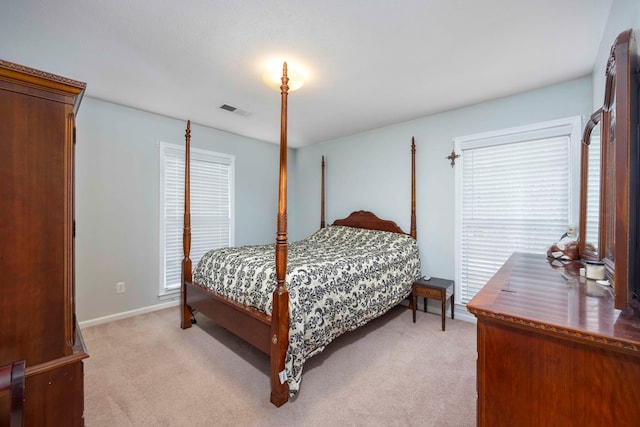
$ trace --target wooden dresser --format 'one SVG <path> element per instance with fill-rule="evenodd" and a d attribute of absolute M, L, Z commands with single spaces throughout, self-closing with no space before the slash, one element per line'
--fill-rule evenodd
<path fill-rule="evenodd" d="M 477 371 L 478 413 L 477 426 L 640 426 L 640 320 L 615 309 L 612 290 L 579 276 L 579 262 L 553 268 L 545 256 L 515 253 L 466 307 L 477 317 L 478 349 Z"/>
<path fill-rule="evenodd" d="M 83 426 L 83 359 L 88 357 L 75 317 L 74 260 L 74 170 L 75 118 L 85 87 L 83 83 L 0 60 L 0 201 L 0 329 L 0 366 L 20 360 L 26 360 L 25 413 L 25 426 Z"/>

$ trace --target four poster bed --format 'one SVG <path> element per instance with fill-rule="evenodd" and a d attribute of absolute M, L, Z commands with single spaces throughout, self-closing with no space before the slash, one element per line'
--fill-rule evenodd
<path fill-rule="evenodd" d="M 185 199 L 181 299 L 181 328 L 191 328 L 193 312 L 198 311 L 270 356 L 271 402 L 279 407 L 298 391 L 304 361 L 323 350 L 334 338 L 345 332 L 356 328 L 381 315 L 408 297 L 414 280 L 420 275 L 420 262 L 416 240 L 415 183 L 415 143 L 411 143 L 411 232 L 405 234 L 395 222 L 378 218 L 371 212 L 357 211 L 325 228 L 324 221 L 324 157 L 322 163 L 321 229 L 307 239 L 288 244 L 286 215 L 287 115 L 288 76 L 285 62 L 283 69 L 281 92 L 281 125 L 279 191 L 276 244 L 217 249 L 206 254 L 193 272 L 190 256 L 191 227 L 190 222 L 190 179 L 189 174 L 190 122 L 186 130 Z"/>

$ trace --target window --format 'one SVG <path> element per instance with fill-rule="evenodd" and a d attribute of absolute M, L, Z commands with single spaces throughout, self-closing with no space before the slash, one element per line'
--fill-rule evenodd
<path fill-rule="evenodd" d="M 233 178 L 234 156 L 191 148 L 190 184 L 191 202 L 190 206 L 191 216 L 192 239 L 190 256 L 194 267 L 207 250 L 233 246 Z M 170 294 L 179 291 L 181 279 L 181 265 L 183 257 L 184 178 L 184 146 L 181 146 L 160 142 L 160 257 L 161 273 L 160 296 Z"/>
<path fill-rule="evenodd" d="M 456 295 L 459 303 L 467 304 L 509 257 L 515 251 L 544 254 L 550 245 L 558 240 L 570 225 L 577 225 L 579 197 L 579 148 L 581 125 L 580 116 L 488 133 L 456 138 L 454 142 L 456 150 L 462 154 L 456 169 Z"/>

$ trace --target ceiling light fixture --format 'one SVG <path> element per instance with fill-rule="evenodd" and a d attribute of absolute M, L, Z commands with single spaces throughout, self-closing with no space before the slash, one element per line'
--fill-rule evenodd
<path fill-rule="evenodd" d="M 264 67 L 265 71 L 263 74 L 263 81 L 270 87 L 279 91 L 282 83 L 281 76 L 282 78 L 283 63 L 287 61 L 288 76 L 289 80 L 288 84 L 289 88 L 289 92 L 296 90 L 303 86 L 305 82 L 307 74 L 306 71 L 297 64 L 290 61 L 282 60 L 271 60 Z"/>

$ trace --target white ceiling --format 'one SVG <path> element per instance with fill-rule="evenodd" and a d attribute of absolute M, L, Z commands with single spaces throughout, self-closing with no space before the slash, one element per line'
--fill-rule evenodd
<path fill-rule="evenodd" d="M 86 95 L 271 142 L 279 141 L 280 94 L 262 83 L 263 64 L 277 57 L 307 68 L 308 78 L 304 86 L 289 95 L 289 146 L 299 147 L 591 74 L 612 0 L 168 0 L 0 0 L 0 58 L 88 83 Z M 245 116 L 218 108 L 226 103 L 245 111 Z"/>

